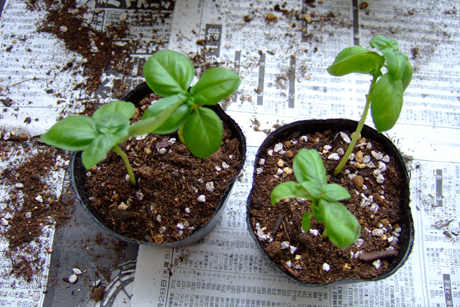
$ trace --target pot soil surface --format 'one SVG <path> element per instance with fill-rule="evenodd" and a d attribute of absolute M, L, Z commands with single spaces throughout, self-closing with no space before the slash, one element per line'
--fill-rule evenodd
<path fill-rule="evenodd" d="M 348 145 L 340 133 L 329 131 L 303 136 L 296 132 L 285 137 L 262 153 L 256 167 L 255 182 L 249 210 L 250 223 L 263 249 L 278 267 L 288 275 L 301 282 L 308 284 L 323 284 L 346 279 L 372 279 L 384 273 L 399 249 L 398 238 L 402 229 L 398 224 L 399 204 L 404 194 L 401 190 L 403 177 L 393 157 L 389 157 L 378 143 L 362 138 L 354 150 L 355 158 L 348 163 L 337 177 L 331 176 L 339 161 L 332 159 L 338 152 L 345 152 Z M 312 225 L 309 232 L 302 232 L 301 227 L 303 213 L 309 210 L 309 202 L 295 199 L 283 200 L 273 207 L 270 202 L 270 193 L 279 183 L 287 181 L 296 181 L 292 168 L 294 157 L 301 148 L 316 149 L 322 157 L 327 171 L 328 181 L 345 187 L 351 193 L 351 198 L 340 202 L 356 216 L 362 227 L 360 238 L 356 243 L 345 249 L 341 249 L 332 244 L 328 239 L 321 236 L 325 225 L 312 218 Z M 383 183 L 379 183 L 376 176 L 378 168 L 385 179 Z M 349 131 L 344 131 L 349 136 Z"/>
<path fill-rule="evenodd" d="M 135 240 L 159 244 L 172 242 L 184 239 L 206 224 L 215 212 L 222 194 L 238 174 L 243 160 L 239 141 L 224 124 L 224 134 L 222 144 L 218 151 L 204 160 L 192 155 L 185 145 L 180 142 L 177 133 L 166 135 L 156 135 L 150 134 L 145 137 L 132 138 L 120 146 L 128 156 L 138 183 L 137 187 L 132 186 L 127 175 L 127 170 L 121 157 L 111 151 L 104 160 L 87 172 L 85 190 L 93 208 L 98 212 L 104 221 L 100 221 L 109 228 L 122 235 Z M 140 119 L 144 110 L 159 96 L 152 94 L 141 101 L 134 116 L 134 120 Z"/>

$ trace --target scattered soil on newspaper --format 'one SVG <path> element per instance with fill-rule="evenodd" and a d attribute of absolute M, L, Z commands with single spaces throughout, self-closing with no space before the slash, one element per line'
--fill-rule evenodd
<path fill-rule="evenodd" d="M 84 84 L 79 84 L 75 89 L 82 87 L 90 92 L 94 92 L 97 88 L 101 86 L 101 77 L 104 70 L 111 69 L 127 75 L 131 70 L 130 62 L 127 60 L 134 49 L 134 42 L 123 40 L 128 34 L 128 26 L 123 22 L 109 26 L 103 31 L 97 30 L 88 25 L 84 18 L 88 11 L 87 6 L 77 6 L 76 0 L 65 0 L 61 3 L 57 4 L 46 1 L 29 0 L 29 10 L 44 9 L 48 12 L 44 20 L 37 30 L 40 32 L 51 33 L 64 42 L 67 50 L 78 53 L 83 57 L 83 61 L 79 64 L 72 61 L 66 63 L 62 70 L 66 70 L 75 69 L 75 74 L 82 69 L 77 66 L 84 66 L 83 74 L 88 77 Z"/>
<path fill-rule="evenodd" d="M 368 167 L 359 168 L 348 163 L 337 177 L 330 176 L 339 162 L 329 160 L 328 156 L 339 148 L 346 150 L 348 144 L 344 142 L 338 133 L 330 131 L 308 135 L 308 142 L 303 141 L 299 132 L 284 136 L 279 142 L 283 144 L 285 153 L 267 153 L 270 148 L 260 156 L 266 163 L 258 165 L 263 169 L 261 174 L 255 176 L 255 185 L 250 205 L 250 222 L 256 236 L 258 236 L 256 229 L 267 234 L 276 229 L 272 242 L 258 241 L 263 249 L 280 269 L 299 281 L 309 284 L 321 284 L 346 279 L 370 279 L 380 275 L 386 271 L 393 258 L 380 259 L 380 267 L 376 268 L 378 261 L 363 261 L 355 256 L 361 253 L 366 254 L 377 251 L 387 253 L 387 249 L 398 251 L 399 224 L 399 204 L 402 200 L 403 192 L 401 188 L 403 180 L 394 158 L 390 156 L 390 162 L 386 164 L 386 171 L 382 172 L 386 179 L 383 185 L 378 183 L 372 172 L 376 170 Z M 296 181 L 294 174 L 288 175 L 289 171 L 274 177 L 280 168 L 292 168 L 293 159 L 301 148 L 316 149 L 321 153 L 327 171 L 329 183 L 336 183 L 346 188 L 351 194 L 351 198 L 340 202 L 356 216 L 362 227 L 360 238 L 364 239 L 362 246 L 353 245 L 345 249 L 338 248 L 328 240 L 321 237 L 325 225 L 312 218 L 311 230 L 318 230 L 318 236 L 313 232 L 301 232 L 302 216 L 309 208 L 309 202 L 294 199 L 284 200 L 273 207 L 270 202 L 270 192 L 281 182 Z M 368 157 L 377 167 L 379 163 L 370 151 L 384 152 L 379 144 L 371 140 L 362 139 L 358 144 L 364 141 L 372 144 L 372 150 L 364 146 L 359 147 L 363 157 Z M 362 207 L 362 194 L 373 198 L 372 204 Z M 289 248 L 281 249 L 283 241 L 298 249 L 293 254 Z M 381 237 L 373 236 L 371 232 L 376 229 L 381 229 L 384 233 Z M 354 174 L 361 179 L 355 182 L 347 177 L 346 173 Z M 331 145 L 332 149 L 324 149 L 327 144 Z M 376 204 L 379 208 L 376 212 Z M 349 135 L 349 131 L 344 131 Z"/>
<path fill-rule="evenodd" d="M 31 157 L 20 166 L 12 166 L 1 171 L 2 185 L 12 187 L 8 201 L 0 214 L 2 236 L 8 243 L 8 250 L 6 254 L 10 259 L 12 264 L 11 271 L 2 273 L 21 277 L 28 282 L 33 281 L 33 277 L 42 271 L 44 259 L 39 257 L 40 251 L 46 250 L 51 253 L 51 246 L 45 246 L 38 237 L 45 235 L 44 227 L 52 225 L 59 226 L 68 220 L 73 206 L 73 201 L 64 200 L 53 194 L 55 190 L 51 190 L 47 182 L 47 178 L 51 172 L 58 170 L 57 161 L 64 161 L 69 159 L 69 155 L 65 152 L 44 146 L 36 146 L 33 142 L 28 142 L 26 137 L 10 137 L 6 142 L 1 134 L 0 149 L 2 156 L 2 162 L 17 154 Z"/>
<path fill-rule="evenodd" d="M 226 126 L 224 121 L 224 134 L 222 144 L 218 151 L 205 159 L 195 158 L 179 140 L 177 133 L 166 135 L 149 135 L 140 140 L 133 138 L 121 145 L 127 154 L 138 182 L 138 187 L 133 187 L 127 177 L 126 165 L 118 155 L 111 151 L 104 160 L 85 174 L 85 191 L 91 202 L 90 206 L 99 214 L 104 225 L 118 233 L 132 239 L 159 244 L 172 242 L 185 239 L 206 224 L 215 212 L 222 194 L 238 174 L 243 158 L 239 148 L 239 141 Z M 141 117 L 142 111 L 159 97 L 150 95 L 138 104 L 140 112 L 134 116 L 134 120 Z"/>

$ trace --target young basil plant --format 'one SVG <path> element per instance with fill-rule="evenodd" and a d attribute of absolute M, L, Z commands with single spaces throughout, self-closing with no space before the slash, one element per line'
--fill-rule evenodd
<path fill-rule="evenodd" d="M 225 68 L 212 68 L 206 71 L 194 86 L 190 87 L 194 77 L 195 69 L 189 58 L 179 53 L 169 50 L 161 50 L 152 55 L 145 64 L 143 70 L 147 85 L 157 94 L 163 97 L 151 105 L 144 114 L 141 122 L 132 128 L 145 133 L 167 134 L 179 130 L 181 138 L 192 154 L 200 158 L 205 158 L 217 151 L 221 144 L 223 136 L 223 124 L 215 112 L 208 108 L 202 108 L 201 105 L 214 105 L 228 97 L 237 89 L 241 82 L 237 74 Z M 153 129 L 149 124 L 149 119 L 158 117 L 166 119 L 160 127 Z M 170 114 L 166 114 L 167 109 Z"/>
<path fill-rule="evenodd" d="M 368 94 L 366 96 L 366 104 L 360 121 L 347 151 L 339 164 L 335 170 L 334 175 L 337 175 L 342 169 L 349 157 L 358 139 L 367 116 L 368 111 L 370 106 L 373 122 L 378 132 L 390 130 L 396 123 L 400 115 L 403 104 L 403 96 L 404 92 L 410 83 L 413 75 L 413 68 L 409 61 L 408 56 L 399 50 L 399 44 L 393 39 L 387 38 L 381 35 L 376 35 L 369 42 L 371 47 L 376 49 L 382 53 L 382 55 L 376 52 L 358 46 L 354 46 L 346 48 L 340 52 L 333 63 L 327 70 L 331 75 L 338 76 L 342 76 L 353 73 L 369 74 L 373 78 L 371 82 Z M 382 73 L 382 67 L 386 67 L 386 73 Z"/>
<path fill-rule="evenodd" d="M 125 142 L 128 138 L 140 135 L 134 129 L 134 133 L 130 132 L 130 119 L 135 112 L 135 106 L 131 103 L 117 100 L 103 106 L 96 110 L 92 117 L 81 115 L 67 117 L 54 124 L 45 134 L 41 135 L 41 139 L 47 144 L 62 149 L 70 151 L 82 151 L 82 162 L 86 169 L 88 169 L 100 162 L 111 149 L 121 156 L 126 166 L 132 185 L 136 185 L 137 183 L 126 153 L 122 151 L 118 144 Z M 156 117 L 150 125 L 158 127 L 163 123 L 160 118 Z"/>
<path fill-rule="evenodd" d="M 276 205 L 279 201 L 289 198 L 296 198 L 307 199 L 311 201 L 310 206 L 312 213 L 308 211 L 303 214 L 302 219 L 302 228 L 307 232 L 311 226 L 311 218 L 314 217 L 319 222 L 324 222 L 325 230 L 322 235 L 329 238 L 331 242 L 340 248 L 347 248 L 360 237 L 361 227 L 355 216 L 343 205 L 338 201 L 350 198 L 351 197 L 348 191 L 340 185 L 327 183 L 326 171 L 321 158 L 317 151 L 313 149 L 309 150 L 303 148 L 295 157 L 293 163 L 293 169 L 297 182 L 290 181 L 279 184 L 271 193 L 270 198 L 272 205 Z"/>

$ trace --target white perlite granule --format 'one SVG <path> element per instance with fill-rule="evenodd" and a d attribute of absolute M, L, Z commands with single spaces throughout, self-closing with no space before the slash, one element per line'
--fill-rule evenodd
<path fill-rule="evenodd" d="M 325 262 L 322 266 L 322 269 L 325 271 L 330 271 L 330 265 L 326 263 Z"/>
<path fill-rule="evenodd" d="M 202 203 L 206 202 L 206 198 L 205 195 L 200 195 L 199 197 L 198 195 L 197 201 Z"/>

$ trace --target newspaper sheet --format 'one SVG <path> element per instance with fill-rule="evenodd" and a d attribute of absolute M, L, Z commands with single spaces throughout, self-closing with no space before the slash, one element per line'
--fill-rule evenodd
<path fill-rule="evenodd" d="M 445 306 L 460 306 L 460 263 L 458 204 L 460 189 L 460 158 L 457 153 L 460 143 L 457 137 L 460 118 L 459 104 L 460 68 L 455 59 L 459 45 L 458 36 L 459 17 L 455 1 L 367 1 L 349 0 L 281 1 L 199 0 L 165 1 L 145 0 L 133 1 L 104 0 L 84 2 L 89 8 L 86 19 L 94 28 L 103 30 L 110 24 L 126 19 L 131 26 L 129 39 L 140 40 L 139 48 L 131 56 L 134 68 L 129 76 L 106 70 L 100 89 L 93 95 L 102 102 L 110 100 L 110 88 L 115 77 L 132 87 L 144 80 L 138 74 L 148 56 L 159 48 L 168 48 L 190 55 L 197 53 L 205 55 L 208 62 L 231 68 L 239 74 L 243 81 L 233 102 L 226 106 L 227 113 L 242 127 L 249 146 L 242 179 L 235 184 L 222 219 L 212 233 L 199 243 L 186 248 L 165 249 L 140 246 L 132 291 L 131 306 Z M 405 104 L 397 125 L 387 135 L 410 160 L 412 213 L 415 223 L 416 241 L 409 260 L 396 274 L 383 281 L 335 285 L 319 288 L 308 288 L 289 282 L 267 264 L 247 231 L 245 207 L 251 185 L 255 151 L 273 127 L 301 119 L 343 117 L 358 120 L 360 116 L 369 82 L 366 76 L 339 78 L 328 75 L 326 69 L 340 50 L 351 45 L 367 46 L 367 42 L 375 33 L 395 37 L 414 65 L 413 81 L 405 94 Z M 0 18 L 2 45 L 0 60 L 0 97 L 4 105 L 1 121 L 2 129 L 38 135 L 46 131 L 58 118 L 63 110 L 71 114 L 84 108 L 77 103 L 88 96 L 86 92 L 73 90 L 83 77 L 61 70 L 68 61 L 84 61 L 79 55 L 66 51 L 64 45 L 53 36 L 35 31 L 36 22 L 44 18 L 43 10 L 29 11 L 25 18 L 26 1 L 7 0 Z M 43 306 L 42 285 L 14 284 L 14 276 L 2 277 L 0 304 L 7 306 Z M 11 265 L 7 258 L 1 258 L 1 265 L 6 271 Z M 45 262 L 41 284 L 46 283 L 47 269 Z M 52 228 L 43 239 L 52 242 Z M 54 187 L 59 194 L 61 175 Z M 276 19 L 266 20 L 270 12 Z"/>

